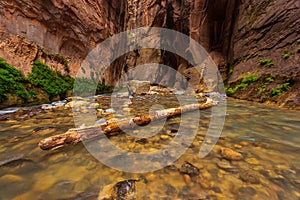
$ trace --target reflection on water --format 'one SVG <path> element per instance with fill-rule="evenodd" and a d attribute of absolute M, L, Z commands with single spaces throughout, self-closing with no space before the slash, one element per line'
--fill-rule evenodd
<path fill-rule="evenodd" d="M 63 133 L 74 126 L 71 108 L 61 107 L 40 111 L 34 114 L 17 112 L 7 119 L 0 121 L 0 199 L 97 199 L 100 193 L 104 198 L 106 189 L 120 181 L 127 180 L 139 180 L 136 184 L 136 199 L 143 199 L 275 199 L 300 199 L 300 193 L 300 134 L 300 112 L 273 108 L 251 103 L 229 100 L 226 121 L 221 138 L 207 157 L 199 160 L 198 153 L 201 145 L 212 113 L 208 110 L 201 111 L 201 119 L 197 134 L 192 144 L 176 162 L 160 170 L 151 173 L 133 174 L 118 171 L 110 168 L 100 163 L 80 144 L 52 151 L 41 151 L 37 145 L 41 139 L 56 134 Z M 138 130 L 131 135 L 121 134 L 111 137 L 111 142 L 124 150 L 136 152 L 156 150 L 168 145 L 176 135 L 180 122 L 180 117 L 167 120 L 164 126 L 157 134 L 146 139 L 133 137 L 134 134 L 139 134 Z M 171 101 L 170 99 L 162 97 L 158 99 L 133 99 L 134 109 L 128 105 L 125 109 L 133 114 L 148 112 L 152 105 Z M 242 155 L 242 160 L 235 160 L 225 159 L 220 150 L 225 147 L 229 148 Z M 105 97 L 99 97 L 100 109 L 109 109 L 109 99 Z M 194 129 L 198 128 L 193 122 L 193 113 L 187 113 L 191 120 L 190 128 Z M 97 114 L 98 119 L 111 118 L 113 114 Z M 165 157 L 172 157 L 174 152 L 164 152 Z M 195 168 L 185 169 L 187 161 Z M 176 106 L 175 102 L 166 104 Z M 153 129 L 160 124 L 153 124 Z M 190 173 L 189 170 L 195 171 L 199 173 Z M 107 153 L 114 157 L 112 151 Z M 89 111 L 83 110 L 88 115 Z M 129 165 L 124 161 L 118 161 Z"/>

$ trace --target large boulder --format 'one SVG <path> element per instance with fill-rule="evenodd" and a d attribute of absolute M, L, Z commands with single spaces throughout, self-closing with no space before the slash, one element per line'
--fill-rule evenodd
<path fill-rule="evenodd" d="M 129 83 L 129 89 L 132 94 L 137 95 L 144 95 L 149 93 L 150 89 L 150 81 L 143 81 L 135 80 L 131 80 Z"/>

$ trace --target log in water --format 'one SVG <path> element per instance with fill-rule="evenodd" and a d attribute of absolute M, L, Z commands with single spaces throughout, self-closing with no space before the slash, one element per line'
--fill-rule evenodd
<path fill-rule="evenodd" d="M 156 121 L 165 118 L 169 118 L 180 115 L 180 114 L 200 109 L 200 110 L 205 109 L 212 107 L 213 103 L 212 99 L 208 98 L 205 103 L 197 104 L 190 104 L 182 106 L 175 108 L 171 108 L 158 111 L 154 112 L 154 114 L 145 114 L 140 116 L 136 116 L 130 119 L 118 120 L 113 119 L 108 121 L 104 124 L 101 124 L 90 127 L 69 129 L 66 133 L 52 136 L 47 138 L 40 141 L 39 146 L 42 150 L 53 150 L 64 146 L 70 144 L 74 145 L 82 141 L 94 138 L 100 136 L 104 134 L 108 136 L 113 133 L 118 132 L 125 129 L 131 129 L 137 126 L 147 125 L 152 121 Z"/>

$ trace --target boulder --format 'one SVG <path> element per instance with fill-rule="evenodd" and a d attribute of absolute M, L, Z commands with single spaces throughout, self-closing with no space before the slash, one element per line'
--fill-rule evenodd
<path fill-rule="evenodd" d="M 132 94 L 137 95 L 144 95 L 149 93 L 150 89 L 150 81 L 143 81 L 135 80 L 131 80 L 129 83 L 129 89 Z"/>

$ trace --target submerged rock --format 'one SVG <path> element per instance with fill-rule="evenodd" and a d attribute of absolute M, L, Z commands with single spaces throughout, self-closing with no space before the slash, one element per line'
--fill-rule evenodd
<path fill-rule="evenodd" d="M 169 140 L 171 138 L 167 135 L 162 135 L 161 134 L 160 139 L 165 140 Z"/>
<path fill-rule="evenodd" d="M 116 112 L 113 108 L 108 108 L 110 109 L 107 109 L 103 112 L 110 114 L 112 114 Z"/>
<path fill-rule="evenodd" d="M 259 176 L 258 173 L 254 172 L 256 171 L 250 170 L 246 170 L 240 173 L 240 175 L 241 180 L 243 180 L 245 182 L 255 184 L 259 184 L 260 182 Z"/>
<path fill-rule="evenodd" d="M 123 200 L 134 199 L 134 198 L 136 194 L 136 188 L 135 184 L 137 180 L 124 180 L 126 181 L 122 181 L 115 184 L 112 190 L 112 194 L 111 195 L 112 199 L 117 200 Z"/>
<path fill-rule="evenodd" d="M 192 164 L 186 161 L 185 162 L 181 167 L 180 170 L 181 173 L 186 174 L 187 174 L 192 177 L 192 176 L 196 176 L 200 174 L 200 172 L 199 168 L 198 168 Z"/>
<path fill-rule="evenodd" d="M 247 157 L 246 162 L 252 165 L 258 165 L 259 163 L 259 161 L 255 158 L 248 158 Z"/>
<path fill-rule="evenodd" d="M 231 165 L 231 164 L 230 162 L 226 160 L 221 160 L 223 161 L 219 161 L 218 160 L 217 165 L 219 168 L 229 172 L 235 172 L 239 171 L 235 166 Z"/>
<path fill-rule="evenodd" d="M 111 184 L 104 187 L 100 193 L 99 192 L 98 200 L 127 200 L 136 199 L 136 182 L 139 180 L 125 180 L 115 184 Z"/>
<path fill-rule="evenodd" d="M 242 187 L 238 189 L 237 199 L 244 199 L 248 197 L 248 198 L 255 195 L 257 193 L 255 189 L 251 187 Z"/>
<path fill-rule="evenodd" d="M 238 161 L 243 159 L 243 155 L 242 154 L 235 151 L 229 148 L 222 147 L 221 150 L 221 154 L 225 159 L 229 160 Z"/>
<path fill-rule="evenodd" d="M 4 159 L 0 159 L 0 167 L 5 166 L 15 166 L 20 164 L 21 163 L 26 162 L 30 162 L 30 160 L 25 159 L 23 154 L 19 155 L 16 155 L 10 156 Z"/>

